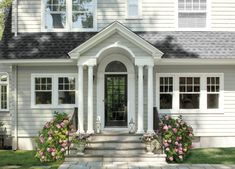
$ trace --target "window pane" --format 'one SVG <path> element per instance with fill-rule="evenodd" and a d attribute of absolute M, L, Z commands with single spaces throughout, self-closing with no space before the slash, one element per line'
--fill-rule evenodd
<path fill-rule="evenodd" d="M 121 62 L 117 61 L 114 61 L 110 63 L 106 66 L 105 72 L 127 72 L 126 66 Z"/>
<path fill-rule="evenodd" d="M 60 91 L 59 94 L 59 104 L 75 104 L 75 91 L 62 91 L 64 92 Z"/>
<path fill-rule="evenodd" d="M 41 92 L 35 92 L 35 97 L 36 101 L 35 104 L 52 104 L 52 92 L 43 92 L 39 91 Z"/>
<path fill-rule="evenodd" d="M 5 82 L 7 81 L 8 76 L 6 75 L 1 75 L 0 77 L 0 81 Z"/>
<path fill-rule="evenodd" d="M 215 109 L 219 108 L 219 94 L 208 94 L 207 97 L 207 108 L 210 109 Z"/>
<path fill-rule="evenodd" d="M 66 26 L 66 0 L 48 0 L 46 5 L 45 14 L 45 27 L 46 29 L 59 28 L 65 28 Z"/>
<path fill-rule="evenodd" d="M 7 109 L 7 86 L 1 86 L 1 109 Z"/>
<path fill-rule="evenodd" d="M 160 109 L 172 109 L 172 94 L 160 94 Z"/>
<path fill-rule="evenodd" d="M 179 27 L 182 28 L 202 28 L 206 27 L 206 13 L 179 13 L 178 24 Z"/>
<path fill-rule="evenodd" d="M 73 28 L 93 28 L 94 26 L 94 22 L 93 24 L 94 18 L 94 4 L 92 0 L 73 0 L 73 12 L 72 16 L 73 24 Z"/>
<path fill-rule="evenodd" d="M 180 109 L 199 109 L 199 105 L 200 95 L 198 94 L 180 94 Z"/>

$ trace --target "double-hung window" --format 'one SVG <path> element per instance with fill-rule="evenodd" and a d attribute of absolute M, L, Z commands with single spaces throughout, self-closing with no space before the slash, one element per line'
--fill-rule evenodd
<path fill-rule="evenodd" d="M 53 30 L 68 31 L 72 30 L 81 31 L 91 31 L 96 30 L 96 17 L 95 19 L 96 13 L 96 0 L 43 0 L 44 4 L 43 9 L 44 13 L 43 14 L 43 29 L 47 31 L 55 31 Z"/>
<path fill-rule="evenodd" d="M 178 27 L 181 28 L 206 28 L 207 24 L 207 0 L 178 0 Z"/>
<path fill-rule="evenodd" d="M 127 0 L 127 18 L 137 18 L 141 17 L 141 0 Z"/>
<path fill-rule="evenodd" d="M 38 75 L 34 74 L 31 81 L 32 87 L 31 86 L 32 95 L 31 102 L 32 108 L 63 108 L 68 107 L 68 108 L 76 106 L 76 76 L 71 74 L 65 75 L 59 75 L 55 74 L 49 75 Z"/>
<path fill-rule="evenodd" d="M 9 78 L 7 73 L 0 73 L 0 111 L 7 111 L 8 109 L 8 92 Z"/>
<path fill-rule="evenodd" d="M 183 112 L 190 113 L 217 113 L 215 112 L 223 113 L 223 93 L 224 87 L 223 82 L 223 73 L 165 73 L 156 73 L 157 84 L 157 96 L 156 101 L 161 113 L 185 113 Z"/>

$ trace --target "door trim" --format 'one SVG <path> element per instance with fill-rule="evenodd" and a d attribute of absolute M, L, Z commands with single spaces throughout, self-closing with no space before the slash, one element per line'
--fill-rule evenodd
<path fill-rule="evenodd" d="M 133 62 L 126 56 L 119 54 L 112 54 L 105 57 L 103 58 L 98 66 L 97 77 L 97 118 L 99 115 L 101 122 L 101 128 L 104 129 L 110 129 L 112 128 L 116 130 L 124 130 L 128 129 L 129 126 L 125 127 L 111 127 L 105 128 L 105 108 L 104 103 L 105 93 L 105 86 L 104 82 L 105 76 L 105 69 L 108 64 L 113 61 L 119 61 L 123 63 L 126 66 L 127 70 L 127 93 L 127 99 L 128 97 L 127 104 L 127 109 L 128 115 L 127 120 L 128 126 L 131 119 L 133 119 L 135 123 L 136 122 L 135 105 L 135 71 Z"/>

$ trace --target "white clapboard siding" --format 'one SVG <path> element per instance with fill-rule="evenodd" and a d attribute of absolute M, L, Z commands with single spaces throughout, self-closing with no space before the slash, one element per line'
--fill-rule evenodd
<path fill-rule="evenodd" d="M 193 127 L 195 135 L 198 136 L 235 136 L 235 70 L 233 66 L 178 66 L 157 66 L 157 73 L 185 73 L 189 72 L 196 73 L 224 73 L 224 113 L 211 113 L 207 114 L 201 113 L 186 113 L 182 114 L 185 121 Z M 173 116 L 178 116 L 178 114 L 173 114 Z"/>
<path fill-rule="evenodd" d="M 141 19 L 136 19 L 134 20 L 126 18 L 126 0 L 97 0 L 97 27 L 99 31 L 114 21 L 118 21 L 122 23 L 134 31 L 163 31 L 167 30 L 172 31 L 176 30 L 176 12 L 177 0 L 142 0 L 142 14 Z M 230 31 L 234 31 L 235 25 L 235 0 L 210 0 L 210 5 L 208 8 L 210 9 L 209 18 L 211 18 L 209 27 L 211 31 L 216 30 L 222 31 L 225 30 Z M 41 0 L 19 0 L 18 9 L 18 32 L 41 32 Z M 13 18 L 12 22 L 13 24 L 12 28 L 14 31 L 14 4 L 13 7 Z"/>

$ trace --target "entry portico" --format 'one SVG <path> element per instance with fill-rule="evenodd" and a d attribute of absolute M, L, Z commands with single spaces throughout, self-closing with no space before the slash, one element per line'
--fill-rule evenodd
<path fill-rule="evenodd" d="M 79 132 L 85 132 L 86 127 L 88 133 L 94 133 L 94 123 L 96 119 L 94 117 L 99 117 L 102 125 L 102 130 L 116 129 L 121 130 L 128 130 L 128 125 L 132 118 L 137 125 L 137 133 L 144 133 L 144 112 L 147 112 L 147 132 L 153 132 L 153 75 L 154 59 L 160 59 L 163 53 L 118 22 L 115 22 L 87 41 L 69 53 L 70 57 L 75 60 L 77 60 L 78 70 L 78 102 Z M 143 74 L 145 66 L 147 69 L 147 107 L 145 111 L 144 107 L 144 79 Z M 87 99 L 84 95 L 84 69 L 88 68 L 87 78 L 88 80 Z M 87 126 L 84 126 L 84 113 L 87 112 Z M 114 70 L 109 70 L 105 69 L 111 64 Z M 87 104 L 87 110 L 83 109 L 85 108 L 84 104 Z"/>

